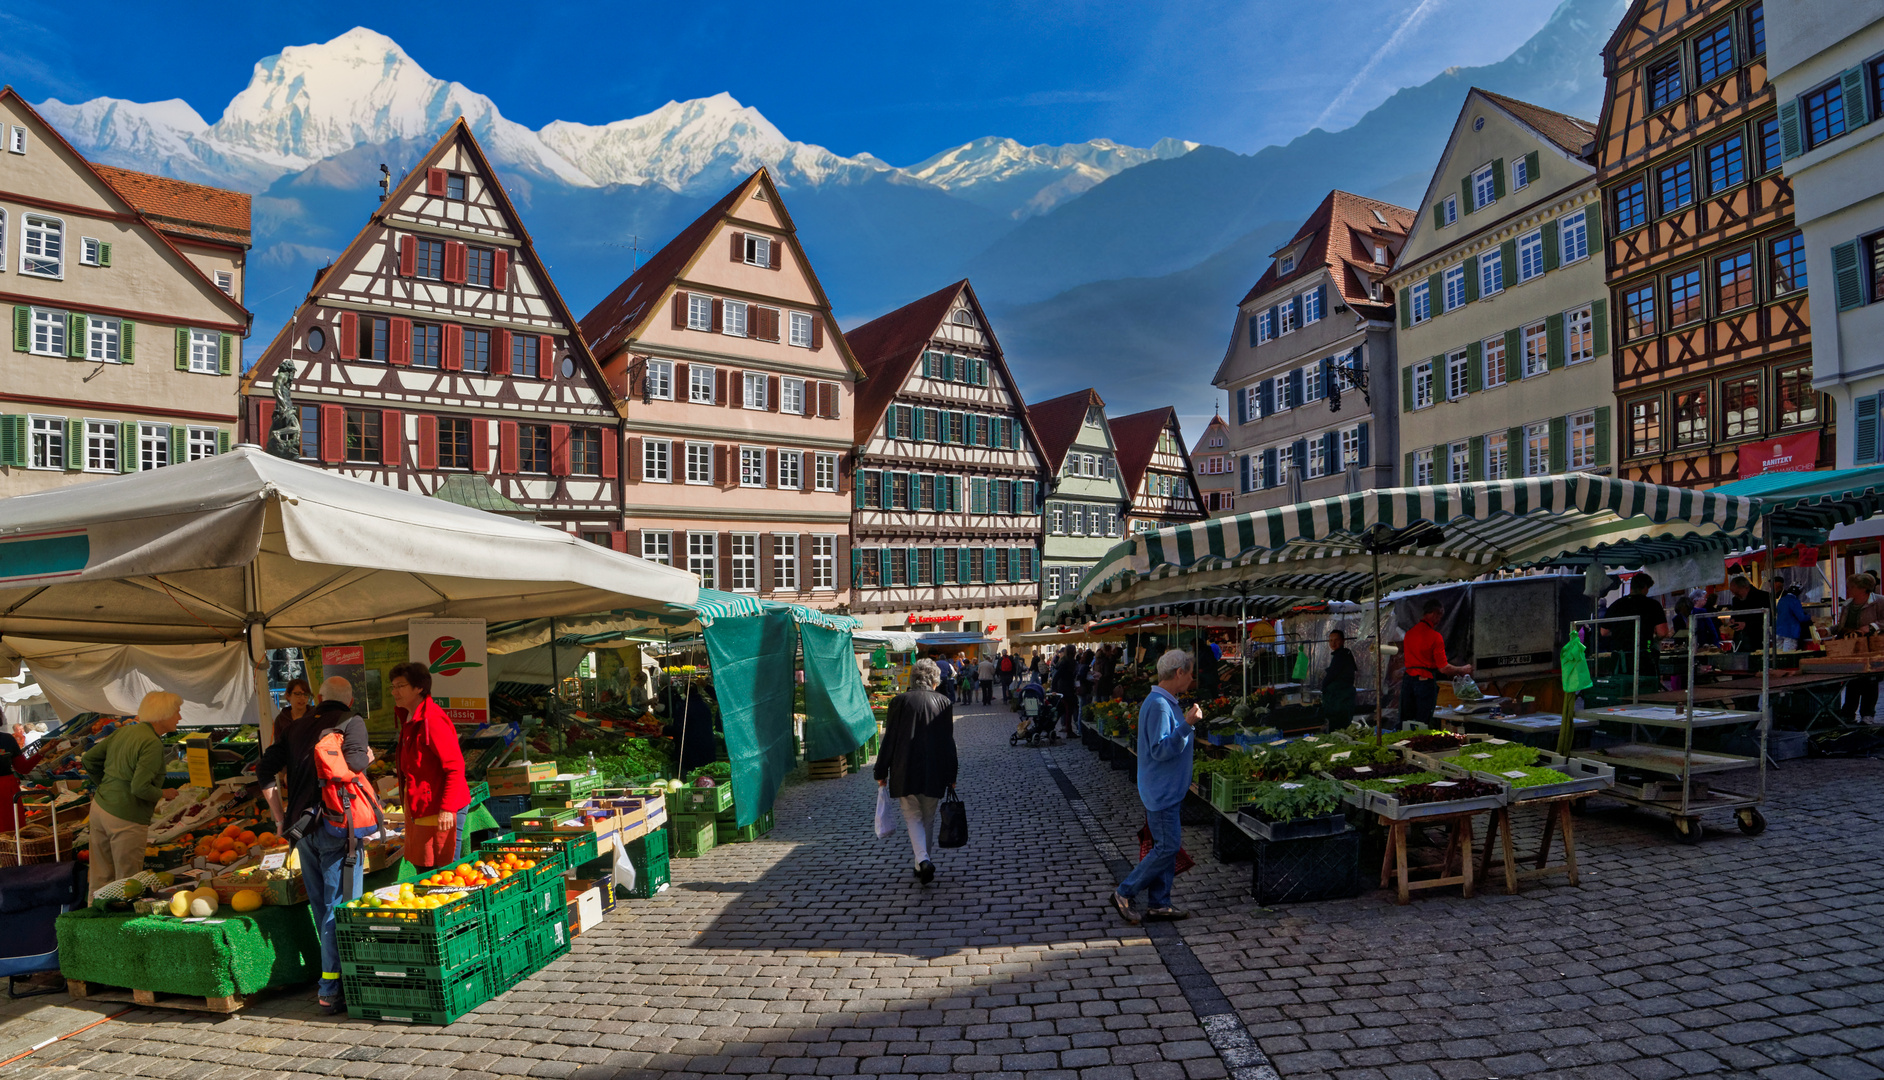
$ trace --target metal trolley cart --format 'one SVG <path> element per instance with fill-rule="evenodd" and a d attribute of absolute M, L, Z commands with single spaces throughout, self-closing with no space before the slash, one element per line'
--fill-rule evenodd
<path fill-rule="evenodd" d="M 1687 693 L 1684 705 L 1663 705 L 1640 702 L 1638 679 L 1631 703 L 1577 710 L 1575 718 L 1629 724 L 1630 742 L 1600 750 L 1581 751 L 1579 756 L 1615 767 L 1617 777 L 1608 795 L 1630 804 L 1671 816 L 1680 840 L 1696 844 L 1703 835 L 1702 813 L 1729 811 L 1742 832 L 1752 837 L 1763 832 L 1767 824 L 1759 808 L 1765 802 L 1767 745 L 1770 722 L 1770 688 L 1763 670 L 1759 712 L 1696 708 L 1694 698 L 1695 642 L 1691 634 L 1687 646 Z M 1734 726 L 1755 723 L 1758 736 L 1758 753 L 1750 757 L 1694 749 L 1694 735 L 1700 729 Z M 1757 788 L 1750 794 L 1713 787 L 1713 776 L 1747 770 L 1757 772 Z M 1581 620 L 1572 624 L 1572 629 L 1609 623 L 1636 622 L 1631 617 Z M 1658 732 L 1679 731 L 1681 745 L 1656 741 Z"/>

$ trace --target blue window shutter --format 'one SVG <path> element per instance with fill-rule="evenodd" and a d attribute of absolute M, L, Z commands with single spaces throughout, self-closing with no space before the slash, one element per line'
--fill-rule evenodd
<path fill-rule="evenodd" d="M 1340 438 L 1337 432 L 1331 430 L 1323 434 L 1324 451 L 1330 474 L 1342 472 L 1344 467 L 1340 454 Z"/>
<path fill-rule="evenodd" d="M 1308 460 L 1308 441 L 1304 439 L 1297 439 L 1293 445 L 1291 467 L 1296 470 L 1302 470 L 1301 475 L 1306 478 L 1305 470 Z"/>
<path fill-rule="evenodd" d="M 1235 401 L 1235 413 L 1237 422 L 1239 425 L 1248 423 L 1246 396 L 1244 390 L 1240 388 L 1234 391 Z"/>
<path fill-rule="evenodd" d="M 1278 451 L 1274 448 L 1270 448 L 1263 451 L 1262 480 L 1262 488 L 1269 488 L 1275 487 L 1277 483 L 1278 463 Z"/>
<path fill-rule="evenodd" d="M 1364 468 L 1371 467 L 1369 436 L 1369 425 L 1366 421 L 1358 424 L 1358 449 L 1359 465 Z"/>
<path fill-rule="evenodd" d="M 1782 159 L 1789 160 L 1803 154 L 1803 138 L 1798 99 L 1790 99 L 1780 105 L 1779 114 L 1782 143 Z"/>
<path fill-rule="evenodd" d="M 1259 317 L 1256 313 L 1248 316 L 1247 323 L 1248 340 L 1251 347 L 1255 347 L 1258 343 L 1259 325 Z"/>
<path fill-rule="evenodd" d="M 1845 71 L 1841 75 L 1841 86 L 1848 129 L 1859 127 L 1870 121 L 1866 88 L 1863 67 L 1856 67 Z"/>
<path fill-rule="evenodd" d="M 1279 314 L 1279 309 L 1280 305 L 1274 305 L 1268 311 L 1269 326 L 1272 336 L 1279 331 L 1279 325 L 1277 321 Z"/>
<path fill-rule="evenodd" d="M 1298 328 L 1303 325 L 1303 298 L 1300 294 L 1291 298 L 1292 314 L 1292 325 Z"/>
<path fill-rule="evenodd" d="M 1327 318 L 1329 314 L 1329 309 L 1327 305 L 1327 291 L 1326 284 L 1321 284 L 1317 289 L 1318 301 L 1317 308 L 1320 313 L 1322 318 Z"/>
<path fill-rule="evenodd" d="M 1287 386 L 1289 408 L 1299 406 L 1304 403 L 1304 382 L 1303 375 L 1300 369 L 1296 369 L 1289 372 Z"/>
<path fill-rule="evenodd" d="M 1877 462 L 1879 458 L 1879 396 L 1867 395 L 1855 400 L 1854 445 L 1854 464 L 1868 464 Z"/>
<path fill-rule="evenodd" d="M 1274 393 L 1274 381 L 1266 379 L 1258 385 L 1258 396 L 1261 415 L 1266 416 L 1272 415 L 1276 411 Z"/>
<path fill-rule="evenodd" d="M 1834 245 L 1832 249 L 1834 288 L 1837 310 L 1841 312 L 1865 305 L 1865 278 L 1861 264 L 1861 243 L 1856 240 Z"/>

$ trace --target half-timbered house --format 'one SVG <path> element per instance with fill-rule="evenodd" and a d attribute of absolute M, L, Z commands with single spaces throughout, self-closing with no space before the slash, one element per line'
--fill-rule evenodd
<path fill-rule="evenodd" d="M 886 627 L 942 631 L 977 631 L 1000 639 L 1032 629 L 1038 605 L 1044 464 L 1016 383 L 972 287 L 965 279 L 852 330 L 845 336 L 866 375 L 854 412 L 857 459 L 853 520 L 853 614 Z"/>
<path fill-rule="evenodd" d="M 1090 388 L 1028 406 L 1028 417 L 1038 437 L 1049 479 L 1045 495 L 1043 547 L 1043 599 L 1049 602 L 1074 589 L 1086 571 L 1100 559 L 1121 536 L 1129 496 L 1120 473 L 1102 398 Z"/>
<path fill-rule="evenodd" d="M 842 603 L 850 588 L 848 455 L 852 447 L 851 406 L 859 373 L 778 191 L 763 169 L 744 179 L 646 262 L 582 319 L 581 327 L 622 405 L 628 438 L 623 481 L 629 551 L 656 562 L 688 568 L 705 586 L 827 607 Z"/>
<path fill-rule="evenodd" d="M 1233 512 L 1236 491 L 1235 456 L 1228 448 L 1229 426 L 1219 412 L 1213 416 L 1191 451 L 1191 458 L 1196 471 L 1197 489 L 1207 515 L 1216 516 Z"/>
<path fill-rule="evenodd" d="M 1109 420 L 1120 476 L 1129 495 L 1125 516 L 1126 532 L 1144 532 L 1200 520 L 1206 516 L 1193 463 L 1184 443 L 1175 408 L 1167 406 Z"/>
<path fill-rule="evenodd" d="M 316 277 L 313 288 L 244 381 L 246 441 L 265 445 L 274 416 L 273 380 L 284 362 L 294 364 L 293 401 L 301 428 L 303 460 L 378 483 L 533 520 L 623 549 L 618 474 L 621 420 L 612 398 L 509 197 L 467 124 L 461 118 L 392 188 L 348 247 Z"/>
<path fill-rule="evenodd" d="M 1598 130 L 1599 179 L 1609 221 L 1604 238 L 1620 426 L 1620 474 L 1625 478 L 1688 486 L 1710 486 L 1744 474 L 1742 447 L 1786 441 L 1791 459 L 1829 465 L 1833 459 L 1831 416 L 1813 382 L 1805 246 L 1793 216 L 1793 196 L 1780 163 L 1801 132 L 1782 112 L 1767 78 L 1764 7 L 1756 0 L 1634 0 L 1603 51 L 1608 86 Z"/>

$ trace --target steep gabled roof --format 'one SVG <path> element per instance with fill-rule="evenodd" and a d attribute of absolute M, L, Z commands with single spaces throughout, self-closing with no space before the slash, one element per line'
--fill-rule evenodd
<path fill-rule="evenodd" d="M 1109 420 L 1115 456 L 1129 494 L 1136 495 L 1164 430 L 1175 422 L 1175 408 L 1167 406 Z"/>
<path fill-rule="evenodd" d="M 1385 276 L 1392 264 L 1373 262 L 1373 238 L 1404 240 L 1417 217 L 1413 210 L 1339 190 L 1331 190 L 1285 247 L 1297 246 L 1307 239 L 1307 246 L 1289 275 L 1278 275 L 1280 263 L 1273 263 L 1239 303 L 1244 305 L 1286 283 L 1311 275 L 1324 266 L 1343 305 L 1382 318 L 1391 313 L 1391 301 L 1373 301 L 1366 282 Z"/>
<path fill-rule="evenodd" d="M 251 246 L 251 196 L 247 194 L 104 165 L 94 165 L 95 170 L 128 202 L 152 221 L 157 228 L 173 236 L 188 239 L 201 239 L 247 247 Z"/>
<path fill-rule="evenodd" d="M 1474 87 L 1474 90 L 1534 130 L 1571 156 L 1593 161 L 1596 138 L 1595 123 Z"/>
<path fill-rule="evenodd" d="M 1089 388 L 1026 407 L 1026 411 L 1038 444 L 1050 470 L 1056 472 L 1060 469 L 1066 453 L 1078 436 L 1089 409 L 1095 405 L 1103 409 L 1105 403 L 1094 389 Z"/>
<path fill-rule="evenodd" d="M 968 284 L 966 278 L 881 316 L 844 334 L 868 381 L 858 389 L 854 408 L 855 428 L 859 444 L 865 442 L 881 421 L 884 413 L 954 305 L 955 299 Z"/>

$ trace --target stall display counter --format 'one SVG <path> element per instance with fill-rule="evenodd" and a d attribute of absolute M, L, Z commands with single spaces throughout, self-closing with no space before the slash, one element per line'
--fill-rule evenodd
<path fill-rule="evenodd" d="M 1479 731 L 1493 733 L 1515 742 L 1554 749 L 1562 721 L 1561 715 L 1553 713 L 1528 713 L 1523 715 L 1494 717 L 1486 714 L 1465 713 L 1454 710 L 1435 710 L 1435 719 L 1464 727 L 1468 732 Z M 1574 719 L 1573 726 L 1577 742 L 1587 743 L 1589 734 L 1600 726 L 1596 720 Z"/>

